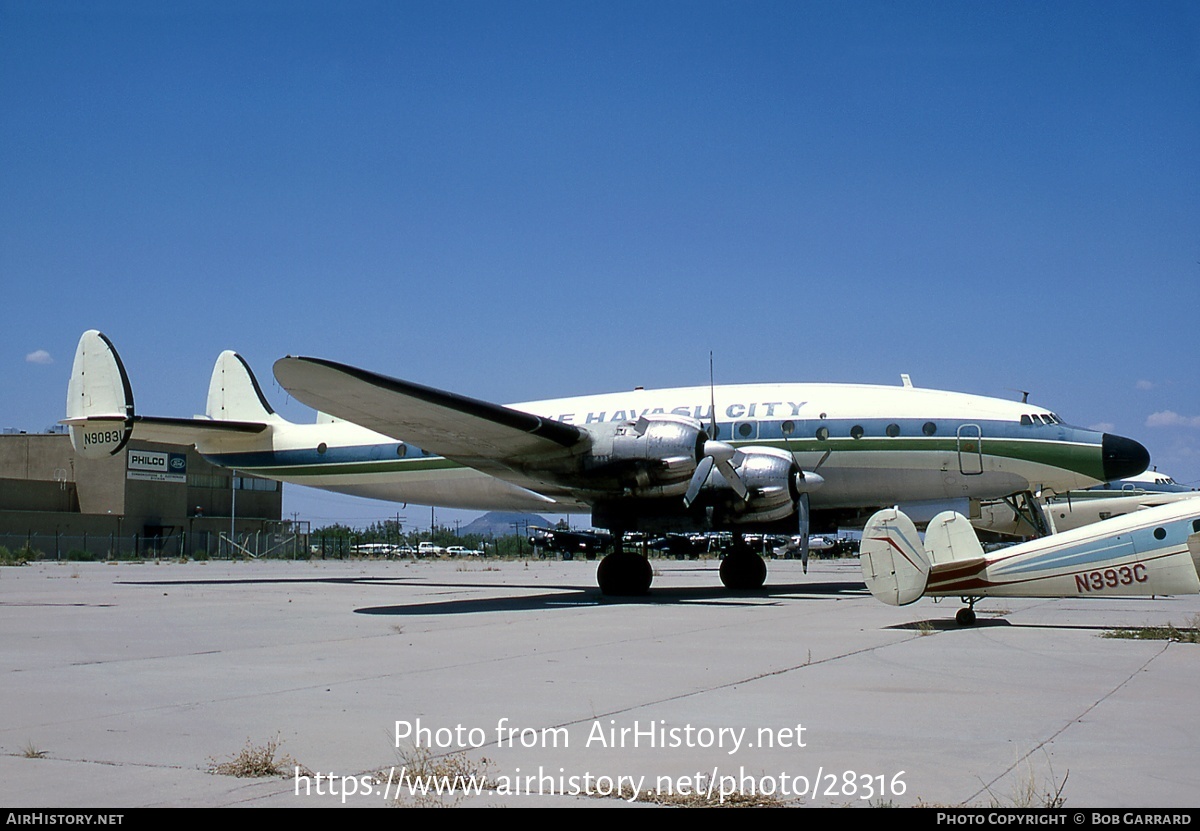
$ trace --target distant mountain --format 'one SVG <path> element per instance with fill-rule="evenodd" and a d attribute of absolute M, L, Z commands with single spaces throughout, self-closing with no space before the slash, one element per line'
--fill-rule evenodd
<path fill-rule="evenodd" d="M 549 527 L 553 524 L 540 515 L 511 512 L 489 512 L 460 528 L 459 534 L 479 534 L 485 537 L 500 537 L 512 535 L 518 533 L 524 536 L 530 526 Z"/>

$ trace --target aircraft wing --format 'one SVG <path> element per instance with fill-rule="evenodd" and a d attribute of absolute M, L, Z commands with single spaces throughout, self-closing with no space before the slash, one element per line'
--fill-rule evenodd
<path fill-rule="evenodd" d="M 559 467 L 588 449 L 592 441 L 587 433 L 577 427 L 502 406 L 318 358 L 286 356 L 275 363 L 274 372 L 279 383 L 301 402 L 324 412 L 484 472 L 500 475 Z"/>

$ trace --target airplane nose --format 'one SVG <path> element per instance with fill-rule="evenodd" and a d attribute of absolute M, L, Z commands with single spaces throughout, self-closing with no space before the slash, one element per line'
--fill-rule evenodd
<path fill-rule="evenodd" d="M 1105 481 L 1109 482 L 1142 473 L 1148 468 L 1150 460 L 1149 453 L 1145 447 L 1134 440 L 1106 433 L 1102 437 L 1102 456 Z"/>

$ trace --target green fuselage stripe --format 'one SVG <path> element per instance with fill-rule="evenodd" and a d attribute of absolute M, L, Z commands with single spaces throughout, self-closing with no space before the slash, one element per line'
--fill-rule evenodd
<path fill-rule="evenodd" d="M 849 438 L 777 440 L 751 440 L 730 443 L 737 447 L 762 446 L 778 448 L 797 454 L 834 455 L 886 452 L 914 452 L 956 455 L 961 451 L 964 456 L 975 457 L 978 453 L 978 439 L 936 437 L 928 438 L 898 438 Z M 1005 458 L 1067 470 L 1098 480 L 1104 480 L 1103 465 L 1099 445 L 1064 442 L 985 437 L 982 441 L 984 457 Z M 292 477 L 403 473 L 423 471 L 442 471 L 463 468 L 461 464 L 442 457 L 430 456 L 414 459 L 365 460 L 361 462 L 336 462 L 294 465 L 240 465 L 232 460 L 222 461 L 228 466 L 273 477 Z"/>

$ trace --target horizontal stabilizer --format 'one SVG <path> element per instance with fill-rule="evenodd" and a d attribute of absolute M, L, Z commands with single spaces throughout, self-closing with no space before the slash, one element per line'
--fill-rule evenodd
<path fill-rule="evenodd" d="M 905 514 L 895 509 L 885 509 L 874 514 L 864 527 L 860 548 L 860 558 L 864 581 L 871 592 L 877 599 L 890 605 L 906 605 L 919 599 L 925 591 L 931 567 L 921 547 L 921 541 L 914 524 Z"/>

